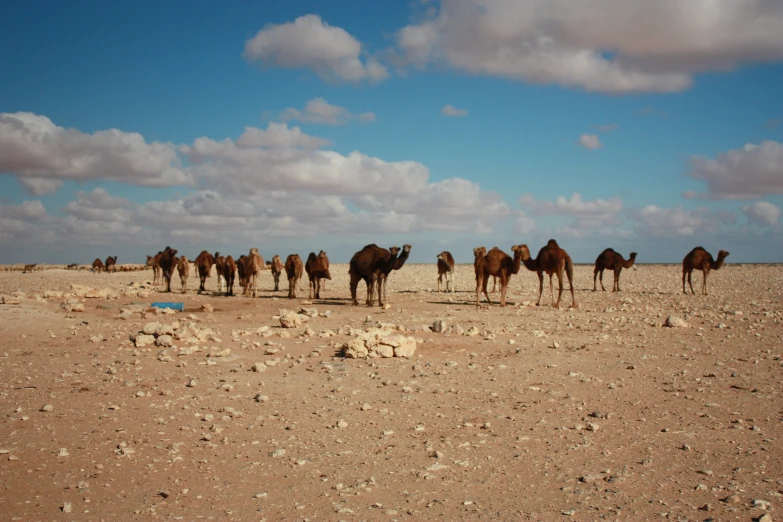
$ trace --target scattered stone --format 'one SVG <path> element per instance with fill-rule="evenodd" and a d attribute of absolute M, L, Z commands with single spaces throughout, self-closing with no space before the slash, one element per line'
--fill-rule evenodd
<path fill-rule="evenodd" d="M 679 327 L 689 327 L 688 323 L 683 319 L 677 316 L 671 315 L 667 317 L 667 318 L 664 324 L 667 327 L 672 327 L 670 328 Z"/>
<path fill-rule="evenodd" d="M 266 363 L 262 363 L 257 362 L 252 364 L 251 369 L 254 372 L 265 372 L 267 367 Z"/>
<path fill-rule="evenodd" d="M 441 333 L 444 331 L 445 327 L 444 321 L 440 320 L 436 320 L 431 327 L 431 331 L 435 333 Z"/>
<path fill-rule="evenodd" d="M 52 412 L 54 408 L 53 407 L 51 404 L 47 404 L 40 408 L 41 413 L 42 412 Z"/>
<path fill-rule="evenodd" d="M 349 424 L 345 421 L 341 419 L 337 421 L 338 422 L 334 425 L 338 428 L 347 428 Z"/>
<path fill-rule="evenodd" d="M 189 387 L 195 387 L 196 385 L 196 381 L 195 379 L 191 379 L 187 382 L 186 386 Z"/>
<path fill-rule="evenodd" d="M 280 318 L 279 318 L 281 326 L 285 328 L 295 328 L 301 326 L 302 320 L 300 314 L 291 311 L 285 310 L 281 310 L 280 313 Z"/>
<path fill-rule="evenodd" d="M 212 312 L 214 311 L 214 307 L 210 304 L 209 303 L 205 303 L 201 305 L 200 310 L 204 312 Z"/>
<path fill-rule="evenodd" d="M 134 344 L 138 348 L 140 348 L 152 345 L 155 343 L 155 337 L 152 335 L 138 334 L 140 335 L 136 335 Z"/>
<path fill-rule="evenodd" d="M 155 344 L 158 346 L 163 347 L 171 347 L 173 344 L 173 338 L 171 335 L 165 334 L 167 335 L 161 335 L 155 340 Z"/>

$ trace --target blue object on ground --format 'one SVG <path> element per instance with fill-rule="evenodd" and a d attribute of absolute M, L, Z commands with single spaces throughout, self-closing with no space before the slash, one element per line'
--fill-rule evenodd
<path fill-rule="evenodd" d="M 184 302 L 154 302 L 150 305 L 154 308 L 162 308 L 160 309 L 169 308 L 174 309 L 183 312 L 184 310 Z"/>

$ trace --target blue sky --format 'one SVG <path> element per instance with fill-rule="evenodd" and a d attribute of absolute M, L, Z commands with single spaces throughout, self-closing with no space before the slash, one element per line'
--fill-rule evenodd
<path fill-rule="evenodd" d="M 115 253 L 125 262 L 137 262 L 168 244 L 193 257 L 203 248 L 238 254 L 256 246 L 265 257 L 325 249 L 334 262 L 344 262 L 366 243 L 413 245 L 412 262 L 434 262 L 436 253 L 448 248 L 459 262 L 471 262 L 473 247 L 527 243 L 534 252 L 552 236 L 579 262 L 591 262 L 604 247 L 639 252 L 639 262 L 678 262 L 694 246 L 730 250 L 732 262 L 779 262 L 783 254 L 783 98 L 783 4 L 766 0 L 731 3 L 586 0 L 577 7 L 562 0 L 544 3 L 503 0 L 412 1 L 408 2 L 249 2 L 229 5 L 210 2 L 17 2 L 5 7 L 0 32 L 0 262 L 86 262 Z"/>

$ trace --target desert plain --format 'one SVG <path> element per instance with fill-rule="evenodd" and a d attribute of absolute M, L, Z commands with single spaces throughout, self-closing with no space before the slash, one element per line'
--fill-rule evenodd
<path fill-rule="evenodd" d="M 508 306 L 476 308 L 473 265 L 457 265 L 456 293 L 436 292 L 436 265 L 407 264 L 389 277 L 389 308 L 350 306 L 347 265 L 332 264 L 332 279 L 320 299 L 308 299 L 306 279 L 294 300 L 287 299 L 287 282 L 275 293 L 269 271 L 261 273 L 257 298 L 217 295 L 214 268 L 205 294 L 197 295 L 198 279 L 191 274 L 188 294 L 181 295 L 176 273 L 171 295 L 154 289 L 151 270 L 105 274 L 56 268 L 0 272 L 0 512 L 2 520 L 389 520 L 780 520 L 783 489 L 783 325 L 783 267 L 776 265 L 728 264 L 709 275 L 709 296 L 700 295 L 701 273 L 693 274 L 697 295 L 683 295 L 678 265 L 641 265 L 622 271 L 622 292 L 592 292 L 592 266 L 575 266 L 576 309 L 565 291 L 561 309 L 552 308 L 548 289 L 537 308 L 538 279 L 524 268 L 510 280 Z M 345 343 L 374 336 L 403 338 L 417 349 L 408 357 L 345 358 L 340 354 Z M 160 313 L 148 307 L 154 301 L 184 301 L 184 313 Z M 603 284 L 611 291 L 612 274 L 606 273 Z M 280 314 L 296 319 L 282 326 Z"/>

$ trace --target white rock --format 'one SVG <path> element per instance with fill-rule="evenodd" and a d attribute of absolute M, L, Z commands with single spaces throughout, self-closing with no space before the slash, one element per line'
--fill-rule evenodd
<path fill-rule="evenodd" d="M 141 335 L 136 335 L 135 340 L 135 346 L 139 348 L 149 346 L 155 344 L 155 337 L 152 335 L 139 334 Z"/>
<path fill-rule="evenodd" d="M 301 326 L 302 322 L 301 316 L 291 311 L 285 311 L 285 313 L 281 313 L 279 318 L 281 326 L 285 328 L 293 328 Z"/>
<path fill-rule="evenodd" d="M 349 358 L 366 358 L 368 355 L 368 350 L 365 345 L 364 340 L 356 338 L 344 344 L 342 348 L 342 353 L 344 357 Z"/>
<path fill-rule="evenodd" d="M 665 322 L 665 326 L 670 327 L 689 327 L 688 323 L 682 318 L 675 316 L 671 315 L 667 317 Z"/>
<path fill-rule="evenodd" d="M 150 322 L 146 324 L 145 324 L 143 328 L 142 327 L 142 332 L 147 335 L 155 335 L 161 327 L 161 324 L 158 322 Z"/>
<path fill-rule="evenodd" d="M 254 372 L 265 372 L 267 367 L 265 363 L 261 363 L 257 362 L 252 364 L 251 369 Z"/>
<path fill-rule="evenodd" d="M 155 344 L 158 346 L 164 347 L 168 347 L 172 346 L 173 342 L 173 339 L 171 335 L 161 335 L 155 340 Z"/>

